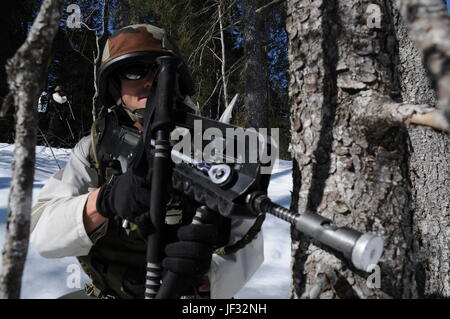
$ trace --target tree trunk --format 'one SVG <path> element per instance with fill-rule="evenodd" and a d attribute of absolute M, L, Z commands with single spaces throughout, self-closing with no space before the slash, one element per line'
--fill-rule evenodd
<path fill-rule="evenodd" d="M 258 14 L 254 11 L 259 8 L 260 1 L 254 0 L 242 0 L 243 12 L 243 29 L 245 42 L 244 43 L 245 67 L 244 71 L 245 75 L 245 122 L 248 127 L 261 128 L 269 128 L 268 90 L 268 74 L 266 53 L 264 49 L 265 47 L 265 10 Z"/>
<path fill-rule="evenodd" d="M 0 298 L 20 298 L 20 292 L 22 275 L 27 253 L 28 246 L 34 172 L 37 123 L 37 102 L 45 81 L 47 68 L 49 63 L 51 44 L 58 28 L 64 1 L 54 0 L 45 0 L 24 44 L 19 49 L 15 55 L 8 61 L 7 70 L 10 94 L 16 107 L 16 122 L 14 159 L 12 165 L 12 179 L 9 197 L 9 214 L 7 222 L 7 233 L 3 253 L 3 260 L 0 278 Z"/>
<path fill-rule="evenodd" d="M 115 29 L 117 29 L 130 25 L 131 18 L 130 13 L 131 7 L 130 0 L 117 0 L 116 5 L 116 22 Z"/>
<path fill-rule="evenodd" d="M 450 297 L 449 256 L 448 240 L 449 236 L 450 206 L 449 196 L 450 180 L 449 160 L 450 140 L 447 135 L 442 134 L 433 130 L 416 127 L 408 127 L 408 133 L 410 146 L 408 162 L 409 172 L 409 178 L 411 182 L 411 194 L 413 227 L 417 254 L 417 280 L 419 297 Z M 393 6 L 393 14 L 398 44 L 398 61 L 397 70 L 400 78 L 402 99 L 411 103 L 435 105 L 436 101 L 435 91 L 431 88 L 431 84 L 427 73 L 423 65 L 423 56 L 417 49 L 410 40 L 403 20 L 399 13 L 399 0 L 395 0 Z"/>
<path fill-rule="evenodd" d="M 292 229 L 293 271 L 293 298 L 414 298 L 426 295 L 440 294 L 429 281 L 431 271 L 440 283 L 447 265 L 440 263 L 449 250 L 442 240 L 446 234 L 432 236 L 428 225 L 435 225 L 448 215 L 448 204 L 442 196 L 450 190 L 445 181 L 448 171 L 448 136 L 425 129 L 406 128 L 402 111 L 412 107 L 405 102 L 418 102 L 409 98 L 411 87 L 406 84 L 406 72 L 399 72 L 401 68 L 419 70 L 417 62 L 405 55 L 401 35 L 398 42 L 395 34 L 400 34 L 397 15 L 390 1 L 362 0 L 287 0 L 288 18 L 290 77 L 289 94 L 291 101 L 291 150 L 294 161 L 294 181 L 293 206 L 302 214 L 307 208 L 331 219 L 339 226 L 348 226 L 363 232 L 375 232 L 384 237 L 384 252 L 380 264 L 380 285 L 370 281 L 379 274 L 377 268 L 373 274 L 358 271 L 340 256 Z M 444 257 L 427 255 L 426 248 L 438 244 L 436 251 L 444 251 Z M 438 143 L 426 149 L 419 136 L 427 137 L 427 142 Z M 432 164 L 437 161 L 435 156 L 442 160 L 442 171 Z M 425 84 L 423 98 L 433 96 Z M 431 191 L 437 187 L 443 188 L 431 196 Z M 425 202 L 431 199 L 438 201 L 432 204 Z M 431 264 L 435 268 L 426 270 Z"/>

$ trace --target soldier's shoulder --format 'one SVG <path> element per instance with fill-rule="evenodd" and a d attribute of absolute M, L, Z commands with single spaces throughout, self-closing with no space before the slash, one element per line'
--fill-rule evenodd
<path fill-rule="evenodd" d="M 73 153 L 77 156 L 81 158 L 88 159 L 89 154 L 91 145 L 91 138 L 89 134 L 81 139 L 80 140 L 75 146 L 73 149 Z"/>

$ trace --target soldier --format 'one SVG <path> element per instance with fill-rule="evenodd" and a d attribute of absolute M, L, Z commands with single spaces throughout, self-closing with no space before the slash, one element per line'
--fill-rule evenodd
<path fill-rule="evenodd" d="M 58 85 L 55 89 L 50 99 L 48 108 L 49 116 L 49 127 L 47 132 L 49 143 L 50 141 L 51 146 L 57 147 L 66 146 L 70 141 L 74 140 L 74 134 L 71 126 L 69 120 L 73 117 L 73 113 L 67 97 L 62 86 Z"/>
<path fill-rule="evenodd" d="M 48 93 L 45 91 L 43 91 L 40 96 L 38 102 L 38 113 L 44 113 L 47 111 L 48 103 Z"/>
<path fill-rule="evenodd" d="M 131 160 L 126 170 L 101 152 L 110 142 L 106 128 L 119 127 L 136 133 L 143 129 L 143 114 L 149 94 L 155 83 L 157 66 L 154 59 L 161 55 L 173 55 L 183 60 L 164 30 L 151 25 L 132 25 L 119 30 L 106 42 L 98 77 L 99 96 L 103 105 L 109 108 L 94 125 L 95 134 L 82 138 L 73 150 L 66 166 L 50 178 L 40 193 L 37 203 L 33 208 L 31 243 L 43 257 L 56 258 L 76 255 L 92 282 L 85 288 L 86 294 L 75 293 L 75 297 L 80 298 L 87 295 L 99 298 L 144 298 L 146 237 L 152 230 L 145 213 L 149 210 L 149 203 L 151 184 L 151 169 L 141 169 L 149 162 L 131 154 L 139 153 L 138 149 L 130 153 Z M 162 264 L 164 268 L 182 276 L 190 285 L 188 290 L 183 290 L 180 294 L 190 296 L 206 295 L 212 298 L 232 298 L 244 285 L 263 262 L 263 241 L 261 232 L 251 239 L 246 236 L 254 221 L 221 217 L 216 223 L 195 225 L 190 224 L 196 205 L 168 188 L 170 199 L 167 203 L 167 209 L 174 216 L 179 216 L 173 221 L 166 220 L 164 239 L 164 258 Z M 182 62 L 178 68 L 178 75 L 181 80 L 190 78 L 187 66 Z M 217 248 L 237 244 L 232 247 L 239 247 L 227 255 L 216 254 Z M 131 221 L 130 229 L 123 229 L 123 220 Z M 186 91 L 180 90 L 179 94 L 187 95 Z"/>
<path fill-rule="evenodd" d="M 38 102 L 38 126 L 40 130 L 40 133 L 46 132 L 48 129 L 49 121 L 48 114 L 47 109 L 48 111 L 49 99 L 49 94 L 45 91 L 43 91 L 40 96 Z"/>

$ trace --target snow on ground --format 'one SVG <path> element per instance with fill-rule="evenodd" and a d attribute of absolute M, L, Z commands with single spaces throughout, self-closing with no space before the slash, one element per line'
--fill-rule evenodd
<path fill-rule="evenodd" d="M 290 267 L 290 231 L 289 224 L 272 216 L 267 216 L 263 226 L 265 249 L 264 248 L 265 261 L 247 284 L 237 293 L 236 298 L 262 299 L 281 299 L 288 298 L 291 290 L 290 283 L 291 274 Z M 81 271 L 81 280 L 76 280 L 79 269 L 77 261 L 73 256 L 59 259 L 48 259 L 40 257 L 34 249 L 30 246 L 23 276 L 21 297 L 29 299 L 53 299 L 77 289 L 76 285 L 82 288 L 89 280 Z M 35 203 L 40 190 L 47 179 L 61 167 L 64 167 L 70 154 L 70 149 L 51 149 L 46 147 L 38 146 L 36 150 L 36 165 L 33 192 L 33 203 Z M 4 245 L 9 190 L 11 179 L 11 166 L 14 146 L 0 143 L 0 248 Z M 275 202 L 287 208 L 290 204 L 290 192 L 292 188 L 292 162 L 279 160 L 274 168 L 268 191 L 269 197 Z"/>

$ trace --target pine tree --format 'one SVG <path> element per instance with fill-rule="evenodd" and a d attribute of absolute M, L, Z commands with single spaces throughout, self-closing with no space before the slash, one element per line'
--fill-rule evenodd
<path fill-rule="evenodd" d="M 358 271 L 332 252 L 319 249 L 318 244 L 294 230 L 292 236 L 294 285 L 292 294 L 296 298 L 391 298 L 448 297 L 448 240 L 447 236 L 449 212 L 448 194 L 450 190 L 448 181 L 450 140 L 445 134 L 424 127 L 410 127 L 406 124 L 424 113 L 439 116 L 439 111 L 430 111 L 427 106 L 411 103 L 426 103 L 432 106 L 434 93 L 429 84 L 424 66 L 421 53 L 412 45 L 405 30 L 405 15 L 399 17 L 399 1 L 289 0 L 287 28 L 289 36 L 289 56 L 292 146 L 294 161 L 294 187 L 292 204 L 302 213 L 309 209 L 333 220 L 339 226 L 346 226 L 366 232 L 372 231 L 384 236 L 385 249 L 380 265 L 372 274 Z M 433 30 L 435 21 L 449 21 L 446 9 L 440 0 L 431 2 L 415 1 L 415 7 L 403 7 L 410 24 L 420 20 L 428 13 L 434 17 L 427 21 L 423 30 L 433 33 L 425 37 L 415 29 L 408 35 L 433 40 L 439 39 L 434 32 L 440 32 L 442 26 Z M 436 43 L 428 48 L 426 58 L 437 48 Z M 443 73 L 436 68 L 436 81 Z M 448 59 L 448 55 L 435 55 Z"/>

